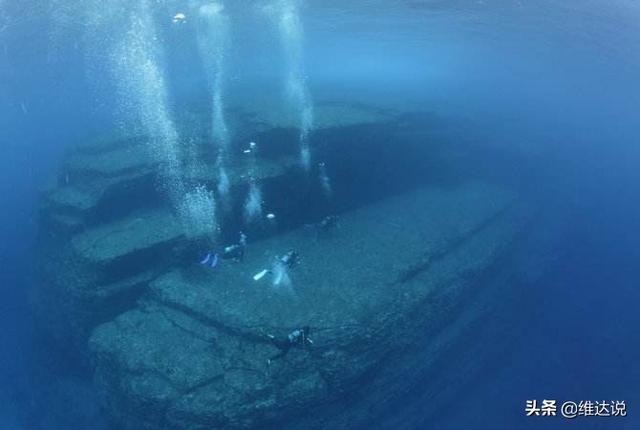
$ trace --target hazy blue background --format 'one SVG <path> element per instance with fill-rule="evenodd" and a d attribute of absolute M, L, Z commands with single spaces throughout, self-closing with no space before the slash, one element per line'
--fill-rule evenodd
<path fill-rule="evenodd" d="M 542 299 L 533 304 L 535 315 L 514 352 L 444 411 L 434 428 L 638 428 L 640 398 L 639 271 L 640 185 L 640 3 L 632 0 L 594 1 L 473 1 L 309 0 L 303 8 L 306 66 L 313 99 L 353 99 L 406 109 L 421 109 L 467 120 L 478 144 L 527 155 L 546 174 L 529 186 L 549 198 L 549 212 L 570 221 L 568 228 L 558 233 L 561 257 L 540 286 Z M 101 54 L 82 37 L 86 27 L 75 1 L 0 1 L 0 270 L 2 334 L 0 346 L 0 429 L 102 428 L 85 374 L 48 356 L 46 340 L 36 337 L 29 318 L 28 291 L 34 282 L 33 259 L 35 251 L 37 190 L 54 171 L 66 147 L 98 130 L 110 129 L 114 118 L 113 75 L 88 61 Z M 234 93 L 277 85 L 283 72 L 273 29 L 255 9 L 260 2 L 240 1 L 228 5 L 233 21 L 230 104 Z M 202 90 L 203 77 L 188 25 L 176 30 L 169 19 L 184 3 L 175 1 L 157 5 L 172 100 L 177 106 Z M 524 400 L 531 398 L 554 398 L 570 400 L 627 400 L 630 417 L 576 420 L 523 418 Z M 109 2 L 83 2 L 85 8 L 109 8 Z M 113 28 L 114 37 L 124 29 Z M 68 403 L 79 404 L 69 412 Z"/>

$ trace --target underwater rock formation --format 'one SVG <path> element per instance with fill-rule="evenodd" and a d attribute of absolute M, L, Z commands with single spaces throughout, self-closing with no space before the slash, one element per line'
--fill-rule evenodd
<path fill-rule="evenodd" d="M 295 416 L 307 420 L 326 405 L 367 384 L 373 374 L 384 375 L 385 365 L 426 346 L 455 319 L 466 296 L 481 293 L 473 290 L 491 289 L 482 276 L 507 255 L 525 220 L 509 192 L 482 183 L 470 183 L 450 189 L 424 188 L 342 215 L 339 233 L 311 241 L 307 230 L 301 229 L 254 244 L 243 266 L 215 272 L 192 269 L 172 270 L 152 282 L 139 307 L 94 330 L 90 344 L 99 384 L 103 387 L 112 416 L 124 428 L 237 429 L 262 428 L 301 428 L 290 424 Z M 304 262 L 292 271 L 293 292 L 278 291 L 252 279 L 252 274 L 261 270 L 276 251 L 290 248 L 299 250 Z M 267 365 L 267 360 L 275 351 L 266 334 L 282 335 L 303 324 L 311 325 L 314 345 L 308 349 L 291 351 L 283 360 Z M 426 368 L 437 355 L 424 356 Z"/>
<path fill-rule="evenodd" d="M 41 286 L 35 299 L 42 325 L 63 347 L 70 342 L 76 354 L 90 360 L 107 413 L 121 429 L 326 429 L 374 428 L 377 412 L 391 408 L 415 387 L 398 376 L 399 368 L 414 367 L 416 377 L 430 378 L 429 387 L 417 396 L 435 404 L 457 385 L 443 371 L 460 356 L 454 352 L 481 339 L 482 325 L 497 333 L 506 328 L 498 316 L 503 305 L 519 295 L 508 280 L 520 276 L 513 252 L 529 229 L 531 211 L 513 191 L 486 180 L 463 163 L 464 153 L 425 130 L 425 118 L 335 103 L 317 106 L 316 157 L 325 163 L 318 170 L 330 169 L 332 193 L 298 167 L 296 121 L 270 120 L 271 109 L 230 119 L 245 123 L 244 132 L 260 144 L 260 153 L 249 164 L 243 151 L 248 141 L 237 141 L 231 147 L 239 154 L 228 164 L 232 206 L 222 217 L 218 244 L 188 228 L 172 210 L 157 180 L 163 166 L 148 150 L 145 137 L 109 139 L 77 148 L 69 157 L 55 185 L 44 192 L 41 219 Z M 184 160 L 183 182 L 215 190 L 216 154 L 207 152 L 205 142 L 196 142 L 197 163 Z M 237 238 L 239 229 L 248 233 L 249 241 L 242 263 L 220 261 L 214 269 L 198 264 L 204 252 L 211 252 Z M 249 169 L 252 181 L 260 184 L 265 213 L 276 214 L 270 223 L 242 224 Z M 277 351 L 268 335 L 280 337 L 304 325 L 311 326 L 312 347 L 292 350 L 281 360 L 267 362 Z M 278 275 L 269 273 L 276 258 L 292 250 L 300 254 L 300 264 Z M 337 225 L 321 234 L 308 226 L 331 214 L 339 214 Z M 458 364 L 469 375 L 485 360 L 480 352 L 472 364 L 464 360 Z M 288 277 L 289 283 L 275 281 L 274 276 Z M 267 270 L 262 280 L 253 276 Z"/>
<path fill-rule="evenodd" d="M 170 267 L 183 267 L 196 259 L 205 238 L 194 237 L 198 232 L 209 233 L 209 229 L 189 228 L 168 202 L 162 179 L 163 161 L 154 150 L 151 138 L 136 135 L 107 137 L 84 143 L 70 153 L 54 184 L 43 191 L 40 218 L 41 227 L 39 268 L 41 281 L 34 300 L 40 325 L 60 348 L 85 352 L 87 337 L 95 326 L 132 307 L 150 281 Z M 230 161 L 228 169 L 233 208 L 220 216 L 222 227 L 220 243 L 204 246 L 221 246 L 242 228 L 242 203 L 247 193 L 249 167 L 254 181 L 260 185 L 269 210 L 279 214 L 277 226 L 270 228 L 257 227 L 250 232 L 252 241 L 307 222 L 321 210 L 340 210 L 360 202 L 349 195 L 331 209 L 321 197 L 310 203 L 307 195 L 321 193 L 310 189 L 304 177 L 297 169 L 295 118 L 288 122 L 270 117 L 274 110 L 265 105 L 264 110 L 230 116 L 235 125 L 261 143 L 261 157 L 250 167 L 242 150 L 248 142 L 239 140 L 234 147 L 238 155 Z M 324 155 L 329 159 L 351 154 L 349 164 L 335 167 L 347 172 L 356 160 L 358 145 L 350 145 L 353 149 L 344 151 L 343 140 L 364 141 L 374 133 L 369 129 L 376 124 L 381 127 L 394 120 L 395 116 L 361 108 L 329 104 L 321 109 L 319 137 L 328 142 Z M 206 187 L 216 189 L 216 158 L 205 141 L 195 141 L 194 150 L 185 152 L 200 154 L 196 159 L 183 160 L 182 182 Z M 192 121 L 195 130 L 210 121 L 206 114 Z"/>

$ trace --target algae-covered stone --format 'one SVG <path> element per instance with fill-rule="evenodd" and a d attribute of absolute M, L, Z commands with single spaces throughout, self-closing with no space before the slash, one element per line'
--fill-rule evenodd
<path fill-rule="evenodd" d="M 367 125 L 392 121 L 398 113 L 387 110 L 355 103 L 331 102 L 317 102 L 314 107 L 314 130 L 320 130 L 329 128 L 346 127 L 357 125 Z M 261 124 L 260 129 L 281 128 L 300 128 L 300 114 L 286 105 L 278 104 L 274 105 L 272 95 L 259 93 L 251 94 L 251 100 L 244 103 L 240 109 L 244 114 L 252 117 L 254 123 Z"/>
<path fill-rule="evenodd" d="M 132 416 L 132 421 L 137 418 L 147 426 L 167 426 L 170 420 L 192 419 L 223 424 L 229 421 L 227 410 L 238 410 L 257 401 L 267 404 L 273 403 L 273 387 L 268 384 L 269 379 L 266 369 L 261 369 L 263 362 L 262 357 L 270 352 L 268 346 L 254 343 L 202 324 L 171 309 L 152 307 L 125 313 L 112 323 L 101 326 L 96 330 L 91 340 L 95 361 L 104 366 L 99 376 L 104 388 L 109 391 L 122 389 L 127 394 L 119 393 L 122 404 L 133 404 L 138 406 Z M 121 365 L 133 373 L 125 380 L 121 380 Z M 197 417 L 204 410 L 208 411 L 205 417 Z"/>
<path fill-rule="evenodd" d="M 295 325 L 297 321 L 307 320 L 322 325 L 340 325 L 346 321 L 359 319 L 369 315 L 371 307 L 382 306 L 396 295 L 392 286 L 413 271 L 424 269 L 432 257 L 440 254 L 501 213 L 511 202 L 512 196 L 505 191 L 482 184 L 472 184 L 453 190 L 434 189 L 420 190 L 347 214 L 340 219 L 339 231 L 328 238 L 316 238 L 313 233 L 304 228 L 286 235 L 267 240 L 250 247 L 242 265 L 221 267 L 216 273 L 171 272 L 153 283 L 151 289 L 156 298 L 162 302 L 184 308 L 232 327 L 247 325 L 273 326 L 278 327 Z M 293 248 L 301 254 L 303 263 L 291 273 L 294 297 L 282 289 L 270 287 L 270 282 L 256 283 L 251 277 L 265 268 L 269 269 L 276 255 L 284 253 Z"/>
<path fill-rule="evenodd" d="M 71 176 L 82 175 L 86 175 L 112 177 L 126 174 L 150 168 L 152 168 L 162 160 L 157 152 L 154 152 L 150 144 L 139 144 L 131 146 L 116 147 L 109 151 L 88 153 L 79 153 L 67 160 L 66 165 L 66 170 Z"/>
<path fill-rule="evenodd" d="M 83 258 L 92 263 L 99 264 L 107 263 L 139 252 L 150 251 L 154 248 L 167 245 L 180 239 L 184 233 L 181 225 L 169 210 L 156 210 L 135 214 L 128 218 L 94 228 L 75 236 L 71 242 L 76 252 Z"/>
<path fill-rule="evenodd" d="M 243 158 L 231 160 L 227 168 L 227 173 L 230 187 L 240 187 L 245 186 L 250 177 L 257 182 L 264 181 L 284 175 L 297 165 L 298 161 L 296 157 L 288 156 L 281 156 L 275 159 L 258 158 L 251 162 L 251 155 L 245 154 L 244 160 Z M 215 184 L 217 180 L 217 170 L 213 164 L 208 164 L 202 163 L 185 172 L 185 179 L 198 183 L 208 183 Z"/>
<path fill-rule="evenodd" d="M 68 183 L 52 189 L 45 194 L 42 213 L 56 222 L 62 221 L 61 227 L 77 227 L 77 224 L 84 225 L 90 225 L 99 222 L 104 218 L 113 218 L 112 214 L 116 208 L 124 215 L 143 205 L 138 197 L 145 194 L 149 200 L 146 205 L 154 201 L 153 194 L 150 195 L 149 190 L 154 190 L 153 185 L 155 178 L 155 173 L 153 169 L 147 168 L 113 177 L 91 177 L 91 179 Z M 74 232 L 76 228 L 67 229 L 63 228 L 63 232 L 69 231 Z M 70 217 L 75 222 L 71 225 L 67 222 Z M 123 205 L 123 201 L 128 203 Z"/>
<path fill-rule="evenodd" d="M 414 342 L 429 342 L 424 333 L 438 334 L 455 316 L 468 293 L 482 291 L 482 276 L 505 254 L 522 224 L 522 216 L 514 207 L 514 195 L 502 189 L 478 182 L 449 188 L 423 188 L 341 216 L 339 229 L 321 237 L 303 229 L 250 245 L 244 264 L 223 265 L 216 271 L 186 270 L 172 271 L 153 282 L 142 309 L 131 311 L 97 329 L 90 340 L 98 377 L 113 405 L 140 404 L 145 407 L 135 412 L 111 407 L 112 416 L 125 428 L 228 429 L 262 428 L 269 425 L 288 429 L 283 420 L 312 414 L 328 400 L 336 400 L 364 384 L 364 377 L 382 365 L 389 354 L 399 354 Z M 274 288 L 269 281 L 255 282 L 251 276 L 272 263 L 273 256 L 295 248 L 302 256 L 302 264 L 291 271 L 292 289 Z M 306 323 L 312 327 L 314 347 L 290 352 L 286 358 L 268 365 L 265 360 L 276 351 L 266 334 L 285 335 L 290 330 Z M 165 390 L 146 393 L 125 387 L 133 378 L 152 381 L 168 381 Z M 183 378 L 184 369 L 193 369 L 191 379 Z"/>

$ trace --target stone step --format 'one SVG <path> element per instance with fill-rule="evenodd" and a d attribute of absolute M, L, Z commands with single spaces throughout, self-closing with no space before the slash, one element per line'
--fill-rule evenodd
<path fill-rule="evenodd" d="M 227 117 L 231 128 L 237 136 L 242 139 L 251 138 L 251 133 L 258 133 L 276 128 L 299 129 L 300 125 L 300 113 L 285 104 L 273 104 L 274 96 L 261 90 L 247 94 L 245 99 L 241 96 L 234 98 L 235 105 L 227 111 Z M 374 107 L 356 103 L 349 103 L 334 101 L 321 101 L 314 103 L 313 116 L 313 130 L 320 130 L 388 122 L 396 119 L 399 113 L 388 109 Z M 192 103 L 185 106 L 185 111 L 180 118 L 187 117 L 187 122 L 200 129 L 207 130 L 210 122 L 209 110 L 205 103 Z"/>
<path fill-rule="evenodd" d="M 100 152 L 88 152 L 88 148 L 84 148 L 84 152 L 78 152 L 70 157 L 66 162 L 64 172 L 69 175 L 71 180 L 88 177 L 94 179 L 97 177 L 116 177 L 126 175 L 133 172 L 143 171 L 154 168 L 161 160 L 158 153 L 154 152 L 150 142 L 143 142 L 130 146 L 121 146 L 115 141 L 111 150 L 104 150 Z"/>
<path fill-rule="evenodd" d="M 167 204 L 167 197 L 163 195 L 161 165 L 163 158 L 150 138 L 139 136 L 127 137 L 119 136 L 110 141 L 106 138 L 96 140 L 90 144 L 84 144 L 69 156 L 59 176 L 58 185 L 44 192 L 43 217 L 58 217 L 51 224 L 65 234 L 69 229 L 65 222 L 59 222 L 61 217 L 73 217 L 88 227 L 125 216 L 134 211 Z M 303 181 L 299 175 L 298 138 L 294 118 L 282 117 L 275 109 L 256 104 L 236 116 L 244 117 L 243 132 L 258 142 L 257 155 L 243 154 L 249 142 L 235 142 L 230 150 L 227 169 L 231 187 L 235 189 L 234 201 L 240 205 L 244 199 L 244 193 L 249 175 L 259 182 L 269 181 L 280 184 Z M 314 144 L 318 161 L 328 161 L 330 174 L 340 159 L 355 161 L 360 158 L 358 154 L 370 147 L 358 142 L 366 140 L 371 144 L 381 133 L 370 128 L 375 124 L 387 128 L 384 139 L 393 140 L 393 122 L 398 117 L 386 111 L 355 105 L 328 103 L 317 107 Z M 185 161 L 181 179 L 187 184 L 205 184 L 211 189 L 216 189 L 217 171 L 215 164 L 215 147 L 201 137 L 194 143 L 181 142 L 180 145 L 192 146 L 187 152 L 194 152 L 193 162 Z M 382 155 L 403 164 L 406 157 L 393 151 Z M 289 192 L 271 195 L 275 207 L 280 206 L 279 198 Z M 348 166 L 341 166 L 341 170 L 348 170 Z M 95 151 L 90 150 L 95 144 Z"/>
<path fill-rule="evenodd" d="M 182 226 L 169 210 L 155 210 L 135 214 L 127 218 L 93 228 L 77 235 L 72 238 L 71 243 L 74 250 L 78 256 L 88 263 L 100 266 L 109 264 L 133 255 L 145 252 L 150 252 L 159 247 L 167 247 L 183 238 L 184 234 Z"/>
<path fill-rule="evenodd" d="M 303 318 L 317 325 L 339 325 L 342 320 L 361 321 L 361 312 L 367 312 L 373 305 L 382 307 L 396 292 L 390 287 L 413 272 L 424 270 L 431 260 L 491 220 L 509 206 L 513 198 L 508 192 L 483 184 L 471 184 L 453 190 L 421 189 L 346 214 L 340 218 L 340 227 L 331 237 L 315 238 L 312 232 L 304 228 L 248 246 L 244 264 L 222 264 L 219 271 L 176 271 L 159 278 L 151 287 L 155 297 L 161 302 L 184 309 L 234 328 L 250 325 L 269 327 L 291 327 Z M 302 263 L 290 273 L 294 297 L 269 285 L 269 281 L 256 283 L 252 276 L 264 269 L 270 269 L 274 258 L 285 253 L 290 249 L 299 251 Z"/>
<path fill-rule="evenodd" d="M 67 184 L 51 188 L 45 193 L 42 211 L 44 217 L 50 219 L 53 226 L 63 232 L 68 232 L 70 225 L 66 222 L 73 218 L 75 222 L 89 227 L 147 207 L 160 206 L 169 204 L 157 186 L 161 183 L 158 178 L 159 166 L 148 159 L 136 159 L 136 152 L 129 148 L 117 148 L 112 151 L 105 151 L 94 154 L 80 154 L 70 160 L 66 167 L 73 179 Z M 249 171 L 256 182 L 268 181 L 286 174 L 297 165 L 297 157 L 283 155 L 273 159 L 256 159 L 255 163 L 250 163 L 248 156 L 240 157 L 228 166 L 227 172 L 232 190 L 244 187 L 248 181 Z M 192 168 L 185 168 L 183 179 L 187 183 L 208 185 L 210 189 L 215 189 L 217 169 L 213 163 L 200 162 Z"/>
<path fill-rule="evenodd" d="M 81 218 L 88 225 L 92 219 L 96 217 L 96 213 L 101 210 L 105 211 L 111 199 L 125 199 L 128 194 L 135 193 L 148 188 L 155 176 L 155 171 L 148 169 L 144 169 L 114 177 L 94 177 L 90 180 L 68 184 L 51 189 L 45 196 L 43 213 L 64 214 Z"/>
<path fill-rule="evenodd" d="M 53 232 L 60 232 L 66 235 L 70 235 L 79 231 L 83 228 L 84 224 L 82 218 L 77 216 L 63 213 L 54 213 L 49 214 L 48 224 Z"/>

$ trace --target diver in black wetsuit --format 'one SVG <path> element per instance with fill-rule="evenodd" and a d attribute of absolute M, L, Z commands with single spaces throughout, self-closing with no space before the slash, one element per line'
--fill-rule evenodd
<path fill-rule="evenodd" d="M 285 266 L 290 269 L 298 265 L 300 260 L 300 257 L 298 252 L 293 250 L 290 250 L 284 255 L 280 257 L 276 257 L 277 261 Z"/>
<path fill-rule="evenodd" d="M 253 276 L 254 281 L 259 281 L 264 278 L 267 274 L 275 276 L 274 285 L 279 285 L 284 279 L 288 279 L 287 272 L 288 270 L 293 268 L 298 265 L 300 261 L 300 257 L 298 251 L 291 250 L 282 256 L 276 256 L 273 265 L 271 269 L 264 269 Z"/>
<path fill-rule="evenodd" d="M 242 232 L 240 232 L 240 238 L 238 243 L 225 247 L 221 256 L 224 260 L 232 260 L 236 262 L 241 262 L 244 260 L 244 256 L 247 243 L 247 236 Z"/>
<path fill-rule="evenodd" d="M 309 338 L 310 328 L 308 325 L 291 332 L 285 339 L 279 339 L 269 333 L 268 337 L 272 342 L 280 351 L 276 354 L 267 360 L 268 364 L 275 360 L 285 357 L 293 347 L 302 348 L 313 345 L 313 341 Z"/>

